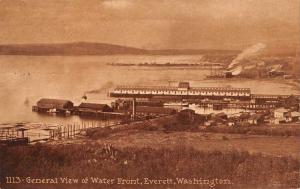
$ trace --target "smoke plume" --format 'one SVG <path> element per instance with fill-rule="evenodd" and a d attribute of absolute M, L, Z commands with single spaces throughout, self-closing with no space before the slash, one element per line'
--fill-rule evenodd
<path fill-rule="evenodd" d="M 30 103 L 28 98 L 26 98 L 24 102 L 25 107 L 26 106 L 29 106 L 29 102 Z"/>
<path fill-rule="evenodd" d="M 106 92 L 114 86 L 113 82 L 110 81 L 108 82 L 103 85 L 102 86 L 101 88 L 87 91 L 86 90 L 85 94 L 97 94 L 101 93 Z"/>
<path fill-rule="evenodd" d="M 246 49 L 241 53 L 232 61 L 228 67 L 230 69 L 237 65 L 241 64 L 242 60 L 255 56 L 263 49 L 267 46 L 266 45 L 262 43 L 257 43 L 259 44 L 256 44 Z"/>
<path fill-rule="evenodd" d="M 243 67 L 240 65 L 238 65 L 238 66 L 234 68 L 231 70 L 231 74 L 235 76 L 240 74 L 243 70 Z"/>

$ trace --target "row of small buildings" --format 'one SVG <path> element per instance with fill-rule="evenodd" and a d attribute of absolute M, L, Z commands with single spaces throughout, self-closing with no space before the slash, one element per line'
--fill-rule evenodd
<path fill-rule="evenodd" d="M 251 126 L 251 125 L 255 126 L 264 124 L 268 125 L 272 125 L 285 124 L 299 122 L 300 120 L 300 112 L 288 109 L 283 108 L 279 108 L 272 111 L 258 112 L 257 113 L 253 112 L 243 112 L 235 114 L 232 114 L 228 115 L 222 112 L 223 113 L 211 114 L 210 113 L 209 118 L 204 124 L 207 126 L 212 126 L 220 124 L 230 126 Z"/>
<path fill-rule="evenodd" d="M 283 109 L 277 109 L 272 112 L 261 112 L 257 113 L 251 112 L 244 112 L 233 114 L 227 114 L 223 112 L 219 113 L 203 114 L 196 114 L 194 110 L 190 109 L 184 109 L 178 113 L 180 116 L 185 117 L 185 123 L 192 123 L 196 121 L 199 124 L 207 127 L 216 126 L 238 126 L 236 127 L 248 126 L 271 125 L 286 124 L 295 122 L 299 123 L 300 119 L 300 112 L 288 110 L 286 108 L 283 112 Z"/>
<path fill-rule="evenodd" d="M 296 111 L 292 109 L 283 108 L 279 108 L 274 110 L 274 123 L 277 124 L 284 123 L 288 123 L 298 121 L 300 120 L 300 112 L 298 111 Z"/>

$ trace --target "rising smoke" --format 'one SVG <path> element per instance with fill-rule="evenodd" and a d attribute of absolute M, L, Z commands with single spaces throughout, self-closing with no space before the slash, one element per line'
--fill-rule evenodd
<path fill-rule="evenodd" d="M 30 101 L 29 100 L 27 97 L 24 101 L 24 105 L 27 106 L 29 106 Z"/>
<path fill-rule="evenodd" d="M 235 67 L 230 70 L 232 75 L 234 75 L 235 76 L 240 74 L 243 70 L 243 66 L 239 65 Z"/>
<path fill-rule="evenodd" d="M 262 50 L 266 47 L 266 45 L 262 43 L 258 43 L 246 49 L 241 53 L 232 61 L 228 67 L 232 73 L 232 75 L 239 75 L 243 70 L 243 60 L 251 58 L 258 55 L 261 51 Z"/>
<path fill-rule="evenodd" d="M 85 94 L 96 94 L 105 93 L 114 86 L 114 83 L 110 81 L 108 82 L 107 82 L 98 89 L 96 89 L 90 90 L 85 92 Z"/>
<path fill-rule="evenodd" d="M 266 45 L 262 43 L 257 43 L 259 44 L 256 44 L 246 49 L 235 58 L 231 63 L 228 68 L 232 68 L 236 65 L 241 63 L 242 60 L 255 56 L 262 50 L 266 47 Z"/>

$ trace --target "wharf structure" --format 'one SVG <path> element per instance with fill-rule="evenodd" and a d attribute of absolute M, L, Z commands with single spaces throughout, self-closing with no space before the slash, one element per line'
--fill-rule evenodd
<path fill-rule="evenodd" d="M 136 104 L 136 99 L 146 99 L 152 101 L 168 102 L 173 101 L 186 101 L 191 104 L 191 103 L 195 103 L 201 106 L 206 107 L 211 105 L 217 109 L 228 108 L 239 108 L 256 110 L 271 109 L 281 106 L 284 104 L 291 104 L 287 101 L 293 101 L 292 105 L 293 104 L 297 104 L 300 99 L 300 95 L 280 95 L 258 94 L 252 94 L 250 88 L 217 87 L 190 87 L 190 84 L 187 82 L 180 82 L 178 87 L 164 86 L 117 86 L 114 90 L 110 92 L 110 97 L 119 98 L 126 98 L 133 99 L 133 104 Z"/>
<path fill-rule="evenodd" d="M 180 82 L 178 87 L 165 86 L 120 86 L 115 88 L 110 94 L 111 97 L 124 98 L 148 98 L 150 99 L 155 98 L 159 99 L 161 97 L 162 99 L 169 100 L 194 99 L 208 99 L 219 100 L 227 98 L 233 99 L 246 100 L 251 100 L 251 93 L 250 88 L 239 88 L 217 87 L 190 87 L 189 82 Z"/>
<path fill-rule="evenodd" d="M 18 126 L 20 125 L 16 125 L 16 127 L 0 127 L 0 146 L 3 145 L 25 145 L 29 143 L 29 141 L 28 134 L 26 132 L 28 129 L 21 127 Z M 27 138 L 25 135 L 27 134 Z"/>
<path fill-rule="evenodd" d="M 114 112 L 112 108 L 106 104 L 90 103 L 82 103 L 78 106 L 74 106 L 73 102 L 72 102 L 68 100 L 56 99 L 51 99 L 43 98 L 38 101 L 36 105 L 32 107 L 32 111 L 33 111 L 41 113 L 51 113 L 65 115 L 78 115 L 84 117 L 92 117 L 104 119 L 119 119 L 121 118 L 128 117 L 127 113 Z"/>

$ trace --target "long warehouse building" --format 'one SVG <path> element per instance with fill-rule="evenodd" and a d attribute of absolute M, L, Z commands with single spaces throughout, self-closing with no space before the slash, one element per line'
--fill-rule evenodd
<path fill-rule="evenodd" d="M 250 88 L 242 88 L 220 87 L 190 87 L 189 82 L 180 82 L 178 87 L 165 86 L 119 86 L 114 89 L 110 94 L 111 97 L 124 98 L 148 98 L 159 97 L 170 98 L 170 99 L 174 98 L 179 99 L 177 98 L 186 99 L 206 99 L 204 98 L 213 99 L 221 99 L 228 98 L 232 99 L 249 100 L 251 97 L 251 92 Z"/>

